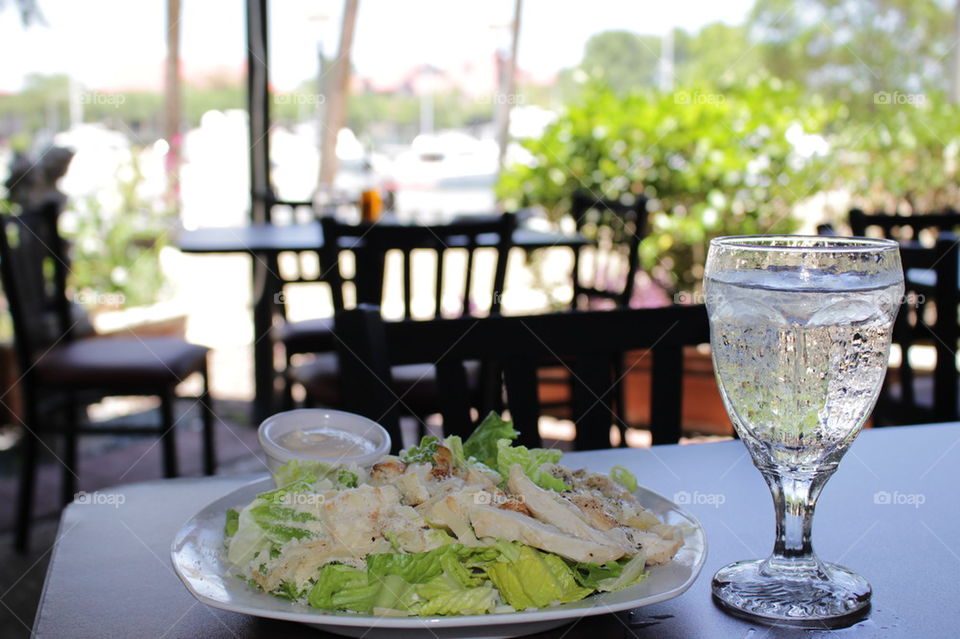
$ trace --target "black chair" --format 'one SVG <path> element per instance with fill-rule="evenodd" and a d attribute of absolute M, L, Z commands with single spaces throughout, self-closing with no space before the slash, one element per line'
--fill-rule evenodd
<path fill-rule="evenodd" d="M 909 241 L 919 242 L 923 233 L 927 232 L 934 237 L 941 232 L 951 232 L 960 227 L 960 213 L 950 208 L 937 213 L 929 213 L 910 215 L 865 213 L 862 209 L 854 208 L 849 211 L 849 224 L 854 236 L 867 236 L 871 229 L 876 229 L 883 238 L 894 239 L 902 242 Z"/>
<path fill-rule="evenodd" d="M 324 268 L 319 259 L 318 251 L 285 251 L 275 255 L 268 255 L 258 258 L 266 267 L 263 276 L 272 280 L 270 290 L 274 291 L 270 322 L 273 327 L 271 344 L 283 344 L 287 364 L 274 371 L 274 378 L 284 380 L 291 356 L 322 346 L 324 351 L 332 350 L 334 345 L 331 333 L 333 324 L 332 318 L 320 318 L 295 322 L 288 321 L 287 304 L 287 287 L 291 285 L 311 284 L 328 285 L 323 276 Z M 292 200 L 280 198 L 271 190 L 254 192 L 254 199 L 262 204 L 269 213 L 270 223 L 278 225 L 305 224 L 318 221 L 323 215 L 333 215 L 344 209 L 353 208 L 355 204 L 342 193 L 331 192 L 328 200 L 319 206 L 312 200 Z M 289 405 L 289 388 L 286 399 Z"/>
<path fill-rule="evenodd" d="M 571 312 L 529 316 L 447 319 L 428 321 L 384 322 L 377 308 L 365 305 L 337 316 L 345 407 L 379 421 L 390 431 L 396 445 L 400 441 L 397 418 L 404 400 L 393 389 L 391 367 L 402 364 L 429 362 L 436 366 L 440 406 L 445 434 L 468 434 L 474 426 L 465 362 L 481 360 L 501 371 L 507 406 L 525 445 L 540 445 L 537 423 L 541 415 L 537 371 L 546 359 L 569 361 L 574 388 L 573 409 L 578 450 L 610 447 L 609 428 L 622 422 L 609 401 L 616 384 L 616 366 L 626 351 L 646 349 L 652 353 L 652 400 L 650 424 L 654 444 L 677 442 L 681 434 L 683 347 L 709 342 L 709 326 L 705 308 L 700 305 L 642 309 Z"/>
<path fill-rule="evenodd" d="M 588 243 L 576 252 L 573 271 L 573 307 L 579 309 L 628 308 L 634 291 L 635 278 L 639 269 L 639 245 L 646 233 L 648 213 L 645 196 L 633 196 L 623 201 L 598 198 L 587 192 L 577 191 L 572 196 L 570 211 L 579 233 L 588 239 Z M 545 414 L 560 418 L 570 418 L 572 414 L 572 382 L 569 372 L 569 362 L 562 362 L 558 365 L 542 367 L 538 373 L 542 385 L 553 388 L 557 399 L 545 403 L 542 407 Z M 621 387 L 614 392 L 619 412 L 623 415 L 624 395 Z M 622 367 L 616 378 L 622 377 Z"/>
<path fill-rule="evenodd" d="M 930 248 L 911 243 L 902 243 L 900 249 L 905 281 L 905 302 L 901 306 L 893 331 L 893 341 L 902 350 L 900 367 L 891 370 L 874 412 L 875 421 L 880 425 L 949 421 L 960 419 L 958 411 L 958 390 L 960 383 L 955 354 L 960 336 L 958 320 L 960 255 L 957 236 L 944 233 L 939 236 L 934 247 Z M 911 348 L 918 344 L 932 345 L 936 353 L 936 363 L 932 375 L 917 373 L 910 362 Z"/>
<path fill-rule="evenodd" d="M 177 386 L 188 376 L 200 373 L 204 382 L 199 400 L 203 422 L 203 464 L 206 475 L 214 473 L 213 415 L 207 381 L 206 348 L 172 338 L 154 337 L 85 337 L 78 335 L 67 296 L 68 258 L 63 240 L 57 231 L 60 204 L 54 203 L 14 216 L 0 216 L 0 272 L 13 321 L 17 360 L 21 374 L 19 384 L 24 400 L 24 436 L 15 539 L 17 549 L 27 547 L 40 437 L 49 432 L 62 431 L 64 438 L 62 502 L 71 502 L 76 491 L 78 434 L 88 432 L 100 434 L 149 434 L 161 437 L 164 475 L 169 478 L 177 475 L 174 410 Z M 77 420 L 79 407 L 106 396 L 150 395 L 160 397 L 162 424 L 151 428 L 81 426 Z M 58 417 L 64 418 L 62 428 L 53 428 Z"/>
<path fill-rule="evenodd" d="M 645 196 L 631 196 L 628 201 L 599 199 L 588 193 L 578 191 L 572 197 L 571 210 L 578 232 L 588 239 L 589 243 L 576 253 L 574 268 L 574 303 L 578 308 L 587 309 L 605 302 L 621 308 L 628 308 L 634 289 L 634 281 L 639 268 L 639 245 L 646 233 L 648 211 Z"/>
<path fill-rule="evenodd" d="M 334 309 L 339 312 L 349 307 L 348 297 L 359 303 L 381 305 L 384 291 L 385 265 L 388 253 L 396 251 L 402 255 L 402 317 L 412 319 L 412 284 L 414 277 L 412 254 L 416 251 L 430 251 L 437 257 L 432 276 L 433 303 L 432 317 L 438 318 L 444 315 L 443 303 L 451 298 L 443 294 L 452 287 L 456 289 L 457 301 L 447 312 L 459 317 L 499 313 L 506 275 L 507 259 L 515 226 L 515 217 L 511 214 L 459 220 L 450 224 L 419 226 L 383 223 L 358 225 L 348 225 L 331 218 L 323 218 L 324 245 L 320 251 L 320 261 L 326 269 L 325 278 L 330 284 Z M 318 404 L 335 407 L 343 404 L 336 344 L 337 339 L 328 321 L 325 330 L 317 330 L 315 340 L 304 331 L 289 330 L 286 344 L 293 344 L 296 353 L 315 353 L 311 361 L 289 368 L 289 380 L 305 388 L 308 405 Z M 422 364 L 399 367 L 393 374 L 396 390 L 408 399 L 405 404 L 413 415 L 421 418 L 437 411 L 436 376 L 431 366 Z M 496 250 L 496 257 L 489 307 L 485 310 L 477 307 L 472 296 L 477 251 L 485 248 Z M 446 266 L 446 255 L 455 250 L 466 251 L 466 266 L 461 280 L 455 282 Z M 341 266 L 341 254 L 346 251 L 353 252 L 355 265 L 352 277 L 347 277 Z M 471 370 L 471 379 L 475 388 L 479 389 L 480 370 L 474 366 Z M 314 329 L 320 328 L 319 321 L 312 321 Z"/>
<path fill-rule="evenodd" d="M 891 370 L 874 412 L 875 421 L 881 425 L 944 421 L 952 421 L 960 418 L 957 405 L 958 384 L 960 380 L 955 363 L 955 352 L 960 335 L 957 307 L 960 300 L 958 289 L 958 255 L 957 238 L 952 232 L 960 226 L 960 213 L 950 207 L 935 213 L 909 215 L 868 213 L 854 207 L 849 213 L 849 224 L 854 235 L 866 236 L 872 234 L 899 241 L 904 274 L 906 296 L 894 327 L 893 342 L 899 346 L 902 354 L 900 367 Z M 911 364 L 909 355 L 914 345 L 930 345 L 936 350 L 936 364 L 932 375 L 917 373 Z"/>

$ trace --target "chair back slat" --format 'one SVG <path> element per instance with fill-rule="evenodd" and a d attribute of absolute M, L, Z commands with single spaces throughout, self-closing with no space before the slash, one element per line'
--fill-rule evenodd
<path fill-rule="evenodd" d="M 610 300 L 620 307 L 627 307 L 633 294 L 634 282 L 639 266 L 639 245 L 646 233 L 648 215 L 646 198 L 641 195 L 635 196 L 628 202 L 598 198 L 589 193 L 575 192 L 571 202 L 571 212 L 579 232 L 589 240 L 588 244 L 577 252 L 574 265 L 574 298 L 579 306 L 588 306 L 591 298 Z M 585 269 L 587 262 L 591 268 Z M 590 259 L 584 259 L 588 254 Z"/>
<path fill-rule="evenodd" d="M 412 295 L 412 249 L 404 249 L 401 251 L 403 262 L 403 297 L 404 319 L 411 319 Z"/>
<path fill-rule="evenodd" d="M 344 281 L 340 264 L 342 227 L 333 217 L 325 217 L 320 219 L 324 242 L 319 252 L 322 278 L 329 283 L 334 311 L 341 311 L 345 309 L 344 294 L 343 296 Z"/>
<path fill-rule="evenodd" d="M 937 276 L 935 289 L 936 311 L 936 322 L 933 330 L 937 355 L 937 365 L 934 372 L 934 403 L 935 419 L 952 422 L 960 417 L 958 410 L 958 382 L 960 382 L 956 362 L 956 351 L 960 334 L 958 307 L 960 303 L 959 279 L 960 263 L 960 250 L 957 237 L 950 234 L 941 234 L 935 248 L 936 260 L 934 268 Z"/>
<path fill-rule="evenodd" d="M 499 297 L 496 293 L 502 290 L 505 279 L 506 255 L 511 244 L 516 222 L 513 214 L 464 219 L 441 225 L 414 225 L 382 223 L 359 225 L 348 225 L 331 218 L 322 218 L 324 237 L 323 262 L 332 266 L 328 278 L 332 288 L 342 288 L 348 281 L 338 267 L 339 254 L 346 249 L 356 254 L 356 270 L 353 280 L 357 287 L 357 303 L 380 305 L 383 294 L 385 256 L 389 251 L 400 250 L 403 258 L 402 287 L 403 318 L 410 319 L 412 315 L 412 282 L 419 274 L 413 274 L 412 255 L 415 250 L 431 250 L 437 255 L 436 282 L 428 289 L 435 292 L 434 312 L 437 318 L 443 313 L 442 298 L 445 279 L 450 270 L 444 263 L 443 257 L 449 248 L 465 249 L 467 253 L 465 272 L 468 287 L 464 292 L 456 316 L 471 316 L 475 310 L 469 295 L 475 254 L 480 248 L 493 248 L 497 251 L 491 312 L 499 312 Z M 343 295 L 334 293 L 334 311 L 344 310 Z"/>
<path fill-rule="evenodd" d="M 530 447 L 539 446 L 541 442 L 538 430 L 539 410 L 538 383 L 535 364 L 530 360 L 514 357 L 506 361 L 503 368 L 504 382 L 507 395 L 507 404 L 516 429 L 521 433 L 517 443 Z"/>
<path fill-rule="evenodd" d="M 501 236 L 498 248 L 498 257 L 495 269 L 490 314 L 500 314 L 502 307 L 503 298 L 506 282 L 506 276 L 509 259 L 510 250 L 512 242 L 507 238 Z"/>
<path fill-rule="evenodd" d="M 402 442 L 399 420 L 402 404 L 391 384 L 392 379 L 383 322 L 376 307 L 361 305 L 358 309 L 343 311 L 337 316 L 336 330 L 341 392 L 345 408 L 374 420 L 386 429 L 392 440 L 392 453 L 399 452 Z"/>
<path fill-rule="evenodd" d="M 0 263 L 3 285 L 13 323 L 18 361 L 23 371 L 28 372 L 34 357 L 56 342 L 67 341 L 72 338 L 71 306 L 66 292 L 69 267 L 66 246 L 57 229 L 61 203 L 52 201 L 33 209 L 24 211 L 17 215 L 0 215 Z"/>
<path fill-rule="evenodd" d="M 605 448 L 610 446 L 609 432 L 611 424 L 617 423 L 618 419 L 612 407 L 616 385 L 612 375 L 614 369 L 610 353 L 579 353 L 574 355 L 571 367 L 573 406 L 573 416 L 576 427 L 576 446 L 578 450 Z"/>
<path fill-rule="evenodd" d="M 922 231 L 930 231 L 936 234 L 943 232 L 952 232 L 960 228 L 960 213 L 951 208 L 947 208 L 940 212 L 910 215 L 867 213 L 858 208 L 850 209 L 849 218 L 849 223 L 854 236 L 867 236 L 871 229 L 877 229 L 884 238 L 902 241 L 919 241 Z"/>
<path fill-rule="evenodd" d="M 874 413 L 879 423 L 906 423 L 952 421 L 960 418 L 957 396 L 960 379 L 955 360 L 955 352 L 960 336 L 960 319 L 958 315 L 960 276 L 960 249 L 956 235 L 941 233 L 934 247 L 924 247 L 915 242 L 901 244 L 900 252 L 905 282 L 905 303 L 901 305 L 893 330 L 893 343 L 898 345 L 901 351 L 901 363 L 896 373 L 899 377 L 899 397 L 893 397 L 889 382 L 884 388 Z M 929 344 L 937 353 L 932 383 L 932 404 L 927 404 L 917 387 L 924 376 L 917 375 L 910 360 L 911 348 L 918 344 Z"/>
<path fill-rule="evenodd" d="M 668 345 L 656 349 L 653 356 L 651 387 L 651 423 L 657 426 L 652 430 L 653 444 L 672 443 L 678 441 L 681 434 L 681 423 L 683 359 L 683 351 L 681 345 Z"/>
<path fill-rule="evenodd" d="M 436 366 L 438 398 L 446 434 L 459 435 L 465 438 L 472 432 L 473 421 L 470 412 L 470 394 L 467 377 L 463 362 L 446 358 L 439 361 Z"/>
<path fill-rule="evenodd" d="M 466 316 L 471 314 L 471 295 L 473 288 L 473 274 L 476 248 L 475 238 L 469 238 L 467 246 L 466 267 L 464 281 L 463 303 L 460 314 L 461 317 Z"/>
<path fill-rule="evenodd" d="M 443 309 L 444 271 L 446 250 L 441 248 L 436 251 L 436 274 L 434 284 L 434 304 L 433 317 L 441 317 Z"/>

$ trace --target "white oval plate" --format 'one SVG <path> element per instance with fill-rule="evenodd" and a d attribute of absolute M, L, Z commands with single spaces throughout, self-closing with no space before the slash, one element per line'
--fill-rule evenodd
<path fill-rule="evenodd" d="M 305 623 L 335 634 L 369 638 L 428 637 L 435 639 L 470 637 L 506 638 L 544 631 L 585 616 L 605 614 L 658 603 L 679 596 L 693 584 L 705 561 L 707 552 L 704 532 L 696 518 L 659 494 L 642 488 L 635 493 L 640 503 L 669 524 L 684 525 L 687 531 L 684 546 L 668 565 L 650 567 L 649 576 L 639 584 L 617 592 L 595 594 L 583 600 L 541 610 L 484 615 L 425 617 L 382 617 L 322 611 L 276 597 L 254 589 L 235 575 L 226 562 L 223 551 L 225 511 L 229 508 L 241 508 L 251 502 L 256 495 L 273 488 L 272 480 L 266 476 L 245 485 L 207 505 L 184 525 L 176 535 L 171 552 L 174 568 L 189 591 L 201 602 L 213 607 L 243 614 Z"/>

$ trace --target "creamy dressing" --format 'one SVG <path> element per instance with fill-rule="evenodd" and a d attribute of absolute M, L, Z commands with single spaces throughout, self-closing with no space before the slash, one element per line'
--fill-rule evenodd
<path fill-rule="evenodd" d="M 372 452 L 375 448 L 374 443 L 364 437 L 348 432 L 332 428 L 321 427 L 312 429 L 290 431 L 278 437 L 276 442 L 281 446 L 289 450 L 314 456 L 340 459 L 345 458 L 359 456 Z"/>

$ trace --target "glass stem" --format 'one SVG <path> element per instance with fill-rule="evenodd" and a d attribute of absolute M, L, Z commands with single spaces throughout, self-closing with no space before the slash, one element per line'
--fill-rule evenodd
<path fill-rule="evenodd" d="M 766 562 L 765 570 L 769 572 L 787 573 L 792 576 L 806 578 L 823 573 L 823 567 L 813 551 L 811 539 L 812 524 L 816 502 L 826 482 L 832 474 L 832 470 L 813 473 L 785 473 L 781 471 L 761 471 L 770 488 L 774 503 L 776 518 L 776 536 L 773 553 Z"/>

